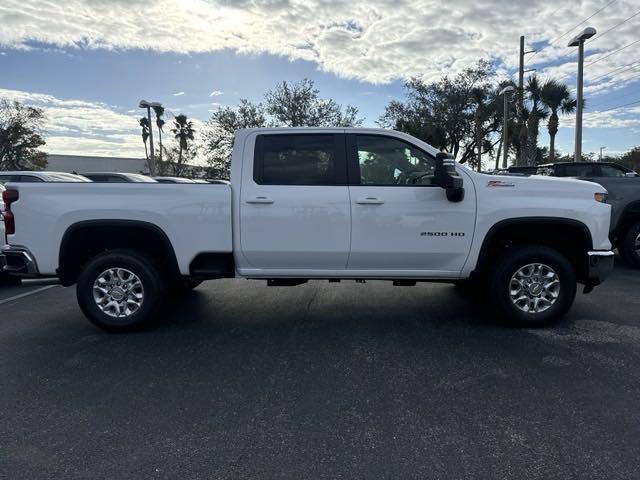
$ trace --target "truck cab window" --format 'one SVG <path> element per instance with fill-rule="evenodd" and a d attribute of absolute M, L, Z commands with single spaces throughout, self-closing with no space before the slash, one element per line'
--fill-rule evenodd
<path fill-rule="evenodd" d="M 572 177 L 590 177 L 594 176 L 594 170 L 593 165 L 583 164 L 576 164 L 574 165 L 565 165 L 559 176 Z"/>
<path fill-rule="evenodd" d="M 435 162 L 432 157 L 407 143 L 394 138 L 378 135 L 357 135 L 356 140 L 361 185 L 369 185 L 392 186 L 396 185 L 409 186 L 425 186 L 435 185 L 434 174 Z"/>
<path fill-rule="evenodd" d="M 606 177 L 625 177 L 627 172 L 623 169 L 616 166 L 602 164 L 604 165 L 600 165 L 601 172 L 601 176 Z"/>
<path fill-rule="evenodd" d="M 339 136 L 331 134 L 295 134 L 289 135 L 278 134 L 274 135 L 262 135 L 257 138 L 254 166 L 254 179 L 258 184 L 269 185 L 331 185 L 343 183 L 338 181 L 337 174 L 339 169 L 337 165 L 338 141 Z"/>

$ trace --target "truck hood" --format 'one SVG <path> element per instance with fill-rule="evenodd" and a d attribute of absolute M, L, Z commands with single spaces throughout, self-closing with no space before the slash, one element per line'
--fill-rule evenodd
<path fill-rule="evenodd" d="M 552 177 L 536 175 L 523 177 L 515 176 L 513 177 L 501 175 L 478 175 L 473 179 L 489 188 L 514 188 L 521 191 L 554 192 L 552 196 L 562 196 L 558 193 L 582 195 L 580 194 L 587 194 L 592 198 L 594 193 L 605 193 L 608 191 L 599 184 L 593 182 L 569 178 Z"/>

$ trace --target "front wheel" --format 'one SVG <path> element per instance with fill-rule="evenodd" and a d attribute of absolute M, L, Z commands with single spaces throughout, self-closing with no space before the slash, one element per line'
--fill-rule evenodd
<path fill-rule="evenodd" d="M 624 235 L 619 249 L 622 257 L 631 266 L 635 268 L 640 268 L 640 220 L 627 229 Z"/>
<path fill-rule="evenodd" d="M 571 265 L 565 257 L 555 250 L 544 246 L 518 246 L 509 249 L 503 256 L 498 258 L 489 277 L 489 294 L 491 302 L 501 316 L 518 326 L 537 327 L 550 324 L 560 319 L 569 309 L 573 303 L 576 293 L 576 275 Z"/>
<path fill-rule="evenodd" d="M 130 331 L 141 327 L 155 315 L 161 304 L 164 291 L 164 283 L 154 263 L 150 260 L 136 252 L 128 250 L 114 250 L 99 255 L 91 260 L 80 273 L 77 284 L 77 298 L 80 308 L 90 321 L 100 328 L 112 332 Z"/>

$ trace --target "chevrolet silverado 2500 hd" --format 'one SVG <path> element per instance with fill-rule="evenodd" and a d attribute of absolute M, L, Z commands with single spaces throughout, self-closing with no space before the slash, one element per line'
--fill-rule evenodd
<path fill-rule="evenodd" d="M 612 269 L 613 255 L 608 237 L 611 212 L 604 188 L 594 183 L 558 178 L 493 176 L 474 172 L 422 141 L 399 132 L 373 129 L 298 128 L 294 129 L 250 129 L 237 131 L 232 154 L 230 184 L 99 184 L 93 183 L 7 184 L 5 220 L 8 244 L 3 249 L 8 271 L 29 276 L 58 276 L 63 286 L 77 284 L 77 299 L 82 310 L 93 323 L 107 330 L 118 331 L 138 327 L 156 314 L 168 290 L 190 287 L 203 280 L 232 277 L 267 280 L 270 285 L 296 285 L 311 279 L 381 279 L 407 286 L 419 281 L 459 282 L 467 280 L 486 291 L 497 314 L 521 325 L 538 326 L 558 319 L 572 306 L 579 281 L 587 292 L 602 281 Z"/>

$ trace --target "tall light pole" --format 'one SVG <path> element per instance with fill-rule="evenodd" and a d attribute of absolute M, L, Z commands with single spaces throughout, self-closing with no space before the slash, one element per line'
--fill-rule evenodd
<path fill-rule="evenodd" d="M 157 174 L 155 167 L 154 145 L 153 142 L 153 126 L 151 118 L 151 108 L 162 105 L 157 102 L 149 102 L 145 100 L 141 100 L 139 103 L 139 108 L 147 109 L 147 114 L 149 125 L 150 156 L 149 167 L 150 172 L 149 172 L 152 176 Z"/>
<path fill-rule="evenodd" d="M 600 149 L 599 161 L 602 162 L 603 158 L 603 150 L 607 148 L 606 146 L 601 146 Z"/>
<path fill-rule="evenodd" d="M 596 34 L 596 30 L 591 27 L 587 27 L 572 39 L 567 46 L 572 47 L 579 47 L 578 56 L 577 91 L 576 125 L 575 126 L 575 146 L 574 161 L 577 162 L 582 160 L 582 130 L 583 98 L 583 79 L 584 57 L 584 42 Z"/>
<path fill-rule="evenodd" d="M 503 137 L 503 158 L 502 167 L 507 169 L 508 150 L 509 146 L 508 141 L 508 107 L 509 109 L 508 93 L 515 91 L 515 88 L 510 85 L 502 89 L 499 93 L 499 95 L 503 95 L 504 102 Z"/>

